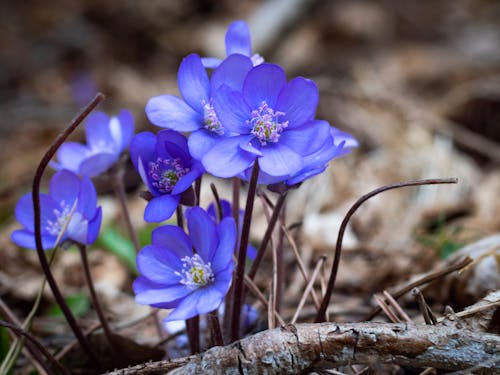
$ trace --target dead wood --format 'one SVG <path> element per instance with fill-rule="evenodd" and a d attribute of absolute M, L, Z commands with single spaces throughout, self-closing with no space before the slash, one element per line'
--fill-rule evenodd
<path fill-rule="evenodd" d="M 110 375 L 191 374 L 298 374 L 315 367 L 327 365 L 333 368 L 344 365 L 361 364 L 387 363 L 415 367 L 432 367 L 443 370 L 459 370 L 472 368 L 479 373 L 500 374 L 500 336 L 492 334 L 457 329 L 453 327 L 376 323 L 354 323 L 348 324 L 320 323 L 318 324 L 296 324 L 261 332 L 223 347 L 214 347 L 201 354 L 171 362 L 166 361 L 154 362 L 112 372 Z"/>

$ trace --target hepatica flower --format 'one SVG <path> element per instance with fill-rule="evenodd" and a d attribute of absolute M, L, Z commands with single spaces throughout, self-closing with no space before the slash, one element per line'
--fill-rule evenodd
<path fill-rule="evenodd" d="M 94 186 L 88 177 L 80 178 L 70 171 L 64 170 L 55 174 L 51 179 L 48 194 L 40 194 L 41 224 L 42 245 L 45 250 L 52 248 L 56 245 L 70 240 L 83 244 L 92 244 L 98 236 L 102 216 L 101 207 L 97 207 L 97 196 Z M 25 228 L 12 232 L 11 239 L 19 246 L 36 249 L 34 230 L 34 213 L 32 195 L 28 193 L 22 197 L 16 206 L 15 211 L 16 218 Z"/>
<path fill-rule="evenodd" d="M 193 159 L 188 150 L 186 137 L 177 132 L 169 130 L 162 130 L 156 135 L 149 132 L 143 132 L 136 135 L 131 142 L 130 151 L 130 157 L 136 169 L 152 195 L 152 199 L 148 202 L 144 214 L 144 219 L 149 222 L 158 222 L 168 219 L 173 213 L 181 200 L 181 194 L 191 188 L 193 182 L 205 172 L 201 163 Z"/>
<path fill-rule="evenodd" d="M 223 127 L 214 110 L 212 96 L 220 86 L 224 85 L 236 90 L 240 90 L 246 75 L 252 67 L 251 59 L 242 55 L 234 54 L 222 62 L 209 78 L 199 56 L 195 54 L 191 54 L 184 59 L 180 65 L 178 73 L 178 85 L 182 98 L 172 95 L 162 95 L 151 98 L 148 102 L 146 108 L 146 113 L 149 119 L 154 125 L 182 132 L 192 132 L 189 138 L 189 149 L 192 156 L 198 160 L 222 138 L 231 135 L 231 132 Z"/>
<path fill-rule="evenodd" d="M 249 27 L 245 21 L 239 20 L 231 23 L 228 28 L 225 37 L 225 44 L 227 57 L 233 54 L 240 54 L 251 58 L 252 64 L 255 66 L 264 62 L 264 59 L 258 54 L 252 54 L 251 39 Z M 207 68 L 217 68 L 222 62 L 222 60 L 217 58 L 210 57 L 202 59 L 203 65 Z"/>
<path fill-rule="evenodd" d="M 177 226 L 170 225 L 159 227 L 152 232 L 152 244 L 143 248 L 137 256 L 137 265 L 141 276 L 134 281 L 133 288 L 136 294 L 136 301 L 141 304 L 145 304 L 160 308 L 174 309 L 163 321 L 184 320 L 200 314 L 208 313 L 218 308 L 228 291 L 231 281 L 234 266 L 232 256 L 237 234 L 234 220 L 230 218 L 225 218 L 217 225 L 204 210 L 198 207 L 194 207 L 186 210 L 186 216 L 189 235 Z"/>
<path fill-rule="evenodd" d="M 276 178 L 290 176 L 300 171 L 304 166 L 304 157 L 320 149 L 331 131 L 328 122 L 315 120 L 314 116 L 318 102 L 318 89 L 313 81 L 300 77 L 293 79 L 287 83 L 284 71 L 277 65 L 264 63 L 251 69 L 245 78 L 241 92 L 223 85 L 216 92 L 213 99 L 215 111 L 221 124 L 229 131 L 236 135 L 221 139 L 202 157 L 202 162 L 207 171 L 219 177 L 233 177 L 243 172 L 257 160 L 263 173 Z"/>
<path fill-rule="evenodd" d="M 51 166 L 58 170 L 66 169 L 83 176 L 94 177 L 106 171 L 118 161 L 120 155 L 128 146 L 134 134 L 134 120 L 132 114 L 126 110 L 121 110 L 117 116 L 111 118 L 102 112 L 95 112 L 90 114 L 87 119 L 85 126 L 87 145 L 74 142 L 66 142 L 59 149 L 57 153 L 58 162 L 51 163 Z"/>

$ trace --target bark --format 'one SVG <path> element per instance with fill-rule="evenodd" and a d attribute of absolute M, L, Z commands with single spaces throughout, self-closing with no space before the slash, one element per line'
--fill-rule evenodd
<path fill-rule="evenodd" d="M 444 370 L 458 370 L 474 368 L 478 373 L 500 374 L 500 335 L 480 333 L 443 326 L 430 326 L 378 323 L 370 323 L 345 324 L 327 323 L 290 325 L 258 333 L 223 347 L 214 347 L 198 355 L 170 362 L 155 362 L 113 372 L 109 375 L 184 374 L 298 374 L 308 369 L 327 366 L 333 368 L 345 365 L 360 364 L 388 363 L 414 367 L 431 367 Z"/>

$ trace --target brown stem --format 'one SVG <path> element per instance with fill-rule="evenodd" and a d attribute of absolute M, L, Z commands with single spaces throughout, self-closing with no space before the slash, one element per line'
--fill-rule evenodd
<path fill-rule="evenodd" d="M 100 361 L 91 346 L 78 324 L 73 314 L 66 303 L 52 274 L 43 249 L 41 234 L 40 184 L 41 179 L 46 168 L 50 161 L 61 145 L 85 118 L 104 98 L 104 94 L 98 93 L 95 97 L 71 123 L 56 139 L 42 158 L 35 173 L 32 188 L 32 195 L 34 210 L 34 227 L 36 247 L 37 254 L 42 268 L 53 294 L 67 321 L 79 342 L 83 350 L 95 365 L 101 369 Z"/>
<path fill-rule="evenodd" d="M 215 310 L 207 314 L 208 322 L 208 323 L 210 327 L 211 335 L 213 343 L 216 346 L 220 346 L 224 345 L 222 332 L 218 316 L 218 312 L 219 311 Z"/>
<path fill-rule="evenodd" d="M 326 320 L 326 310 L 330 301 L 334 286 L 339 266 L 343 237 L 348 223 L 351 217 L 364 202 L 378 194 L 387 191 L 403 187 L 427 185 L 440 184 L 450 184 L 459 182 L 456 178 L 451 178 L 447 179 L 430 179 L 401 182 L 384 186 L 374 190 L 358 199 L 348 211 L 341 224 L 339 231 L 335 250 L 333 263 L 326 291 L 315 320 L 316 323 L 323 322 Z"/>
<path fill-rule="evenodd" d="M 223 211 L 219 195 L 215 185 L 212 183 L 210 183 L 210 187 L 212 192 L 214 196 L 216 212 L 216 215 L 220 223 L 221 220 L 222 222 L 223 216 Z"/>
<path fill-rule="evenodd" d="M 253 211 L 254 201 L 256 193 L 259 171 L 259 167 L 258 160 L 255 160 L 251 176 L 248 190 L 243 223 L 241 234 L 240 247 L 237 256 L 237 266 L 234 275 L 234 286 L 233 293 L 234 303 L 231 318 L 231 338 L 233 342 L 239 338 L 240 318 L 243 301 L 244 287 L 244 280 L 246 256 L 249 239 L 251 222 Z"/>

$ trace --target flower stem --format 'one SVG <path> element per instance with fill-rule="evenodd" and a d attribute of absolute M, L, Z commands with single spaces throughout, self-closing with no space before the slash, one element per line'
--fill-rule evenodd
<path fill-rule="evenodd" d="M 77 246 L 80 253 L 84 271 L 86 282 L 88 286 L 92 301 L 94 307 L 96 311 L 105 335 L 110 347 L 112 354 L 113 358 L 116 362 L 118 352 L 114 342 L 111 330 L 104 313 L 96 292 L 94 286 L 93 280 L 91 274 L 88 260 L 86 246 L 78 243 Z"/>
<path fill-rule="evenodd" d="M 248 273 L 249 278 L 253 280 L 261 262 L 270 239 L 273 231 L 278 220 L 280 212 L 284 204 L 286 197 L 287 193 L 285 192 L 280 195 L 275 205 L 267 228 L 263 238 L 261 242 L 256 256 Z"/>
<path fill-rule="evenodd" d="M 188 335 L 191 352 L 191 354 L 196 354 L 201 352 L 200 341 L 199 317 L 198 315 L 185 321 L 187 333 Z"/>
<path fill-rule="evenodd" d="M 219 222 L 222 221 L 223 217 L 223 212 L 221 203 L 219 195 L 215 185 L 212 183 L 210 183 L 210 187 L 212 192 L 214 196 L 216 211 L 216 215 Z"/>
<path fill-rule="evenodd" d="M 285 216 L 286 204 L 284 204 L 279 216 L 280 216 L 280 222 L 283 224 L 279 226 L 278 239 L 276 254 L 276 264 L 277 262 L 276 270 L 277 268 L 276 285 L 275 308 L 278 313 L 282 312 L 281 311 L 281 307 L 284 289 L 284 232 L 283 227 L 286 226 L 285 221 Z"/>
<path fill-rule="evenodd" d="M 41 233 L 40 185 L 41 179 L 48 164 L 57 151 L 60 146 L 85 118 L 104 98 L 104 94 L 98 93 L 95 97 L 56 139 L 42 158 L 35 173 L 32 188 L 32 195 L 34 210 L 34 227 L 36 247 L 37 254 L 42 268 L 52 292 L 66 319 L 80 344 L 82 349 L 97 368 L 102 368 L 101 364 L 95 352 L 79 326 L 73 314 L 66 303 L 52 274 L 43 249 Z"/>
<path fill-rule="evenodd" d="M 119 200 L 122 213 L 123 217 L 126 227 L 135 249 L 137 254 L 140 250 L 140 247 L 138 238 L 135 230 L 132 224 L 129 211 L 127 205 L 127 200 L 125 188 L 123 179 L 124 175 L 124 168 L 123 163 L 121 163 L 112 177 L 113 181 L 113 185 L 115 193 Z"/>
<path fill-rule="evenodd" d="M 249 239 L 251 222 L 253 211 L 254 201 L 256 193 L 259 171 L 258 159 L 256 159 L 253 167 L 247 195 L 244 217 L 239 250 L 237 257 L 238 262 L 234 276 L 234 285 L 233 296 L 234 300 L 231 323 L 231 338 L 233 342 L 239 338 L 240 330 L 240 318 L 243 301 L 245 264 L 246 260 L 246 256 Z"/>
<path fill-rule="evenodd" d="M 364 202 L 378 194 L 386 191 L 403 187 L 427 185 L 440 184 L 454 184 L 459 181 L 455 178 L 451 178 L 447 179 L 433 179 L 409 181 L 386 185 L 372 191 L 358 199 L 349 210 L 342 221 L 339 231 L 334 256 L 334 258 L 326 291 L 314 322 L 318 323 L 326 321 L 326 311 L 329 304 L 335 283 L 340 261 L 343 237 L 348 223 L 351 217 Z"/>
<path fill-rule="evenodd" d="M 210 327 L 211 335 L 214 346 L 222 346 L 224 345 L 222 333 L 218 316 L 218 312 L 219 311 L 215 310 L 207 314 L 207 315 L 209 327 Z"/>

